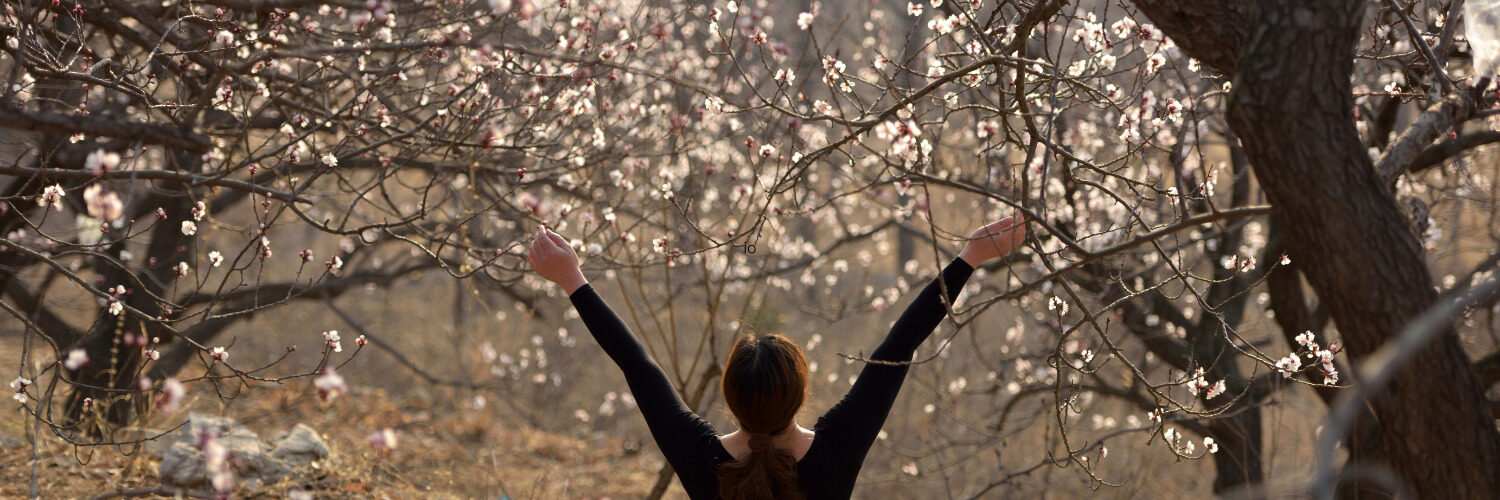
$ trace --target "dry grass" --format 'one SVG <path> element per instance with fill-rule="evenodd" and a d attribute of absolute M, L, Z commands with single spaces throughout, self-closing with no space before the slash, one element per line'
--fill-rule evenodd
<path fill-rule="evenodd" d="M 577 498 L 630 497 L 650 489 L 661 459 L 642 451 L 639 443 L 617 439 L 592 440 L 510 425 L 497 420 L 493 411 L 464 410 L 445 403 L 457 398 L 434 393 L 392 397 L 385 390 L 356 388 L 354 393 L 323 405 L 314 394 L 295 385 L 285 388 L 248 391 L 225 408 L 215 399 L 201 400 L 171 416 L 153 418 L 147 425 L 161 428 L 179 423 L 189 410 L 232 416 L 264 438 L 301 422 L 320 431 L 333 453 L 329 462 L 311 474 L 255 489 L 236 491 L 236 498 L 283 498 L 290 489 L 309 489 L 319 498 L 510 498 Z M 159 487 L 156 473 L 158 461 L 143 449 L 119 447 L 74 447 L 45 432 L 34 446 L 27 441 L 16 409 L 0 425 L 0 498 L 19 498 L 29 496 L 31 476 L 35 470 L 40 498 L 83 498 L 135 488 Z M 365 440 L 372 430 L 391 426 L 398 433 L 398 448 L 378 453 Z"/>

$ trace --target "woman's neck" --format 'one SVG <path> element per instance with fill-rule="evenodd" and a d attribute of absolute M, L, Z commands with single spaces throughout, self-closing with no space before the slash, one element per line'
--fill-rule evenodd
<path fill-rule="evenodd" d="M 785 451 L 793 455 L 793 457 L 799 460 L 806 454 L 815 436 L 814 432 L 798 425 L 795 421 L 784 430 L 773 435 L 771 445 L 773 449 Z M 728 452 L 737 460 L 749 454 L 749 433 L 742 428 L 720 437 L 721 443 Z"/>

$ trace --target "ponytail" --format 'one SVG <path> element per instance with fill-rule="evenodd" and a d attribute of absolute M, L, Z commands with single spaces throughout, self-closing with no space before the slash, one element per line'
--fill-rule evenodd
<path fill-rule="evenodd" d="M 722 500 L 747 500 L 780 499 L 803 500 L 805 496 L 798 485 L 795 457 L 786 451 L 770 447 L 771 437 L 769 433 L 750 433 L 750 453 L 740 460 L 722 465 L 718 468 L 719 495 Z"/>

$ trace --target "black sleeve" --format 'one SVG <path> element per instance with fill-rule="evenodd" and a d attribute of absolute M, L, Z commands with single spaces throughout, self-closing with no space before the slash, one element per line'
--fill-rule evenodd
<path fill-rule="evenodd" d="M 597 342 L 622 371 L 657 445 L 679 476 L 685 489 L 693 499 L 717 496 L 717 484 L 714 465 L 724 461 L 717 434 L 712 424 L 696 414 L 685 404 L 659 365 L 651 359 L 645 347 L 594 290 L 587 284 L 575 291 L 569 298 Z"/>
<path fill-rule="evenodd" d="M 832 439 L 841 458 L 838 468 L 846 472 L 852 483 L 853 474 L 857 472 L 887 418 L 909 368 L 907 364 L 895 365 L 866 363 L 854 384 L 842 400 L 827 411 L 818 421 L 815 430 L 819 437 Z M 956 298 L 974 269 L 962 259 L 955 258 L 943 271 L 941 280 L 935 279 L 923 289 L 894 324 L 884 341 L 867 357 L 871 360 L 901 362 L 911 361 L 918 346 L 928 337 L 947 315 L 949 308 L 942 299 L 945 286 L 948 305 Z"/>

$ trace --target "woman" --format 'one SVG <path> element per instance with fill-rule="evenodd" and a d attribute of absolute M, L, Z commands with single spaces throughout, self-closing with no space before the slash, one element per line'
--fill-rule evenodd
<path fill-rule="evenodd" d="M 808 373 L 805 357 L 798 347 L 781 335 L 741 336 L 732 347 L 720 382 L 725 401 L 741 428 L 724 436 L 683 402 L 668 379 L 635 336 L 594 291 L 581 272 L 577 255 L 562 237 L 540 226 L 528 258 L 538 275 L 564 288 L 595 340 L 620 367 L 655 440 L 692 499 L 850 498 L 863 460 L 890 412 L 916 348 L 934 331 L 978 263 L 1008 254 L 1024 240 L 1025 228 L 1017 218 L 1007 218 L 976 229 L 960 253 L 914 300 L 868 359 L 895 363 L 867 363 L 849 392 L 808 430 L 793 421 L 807 391 Z"/>

